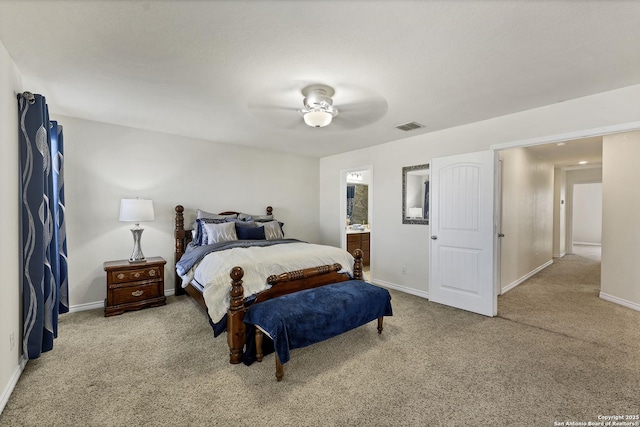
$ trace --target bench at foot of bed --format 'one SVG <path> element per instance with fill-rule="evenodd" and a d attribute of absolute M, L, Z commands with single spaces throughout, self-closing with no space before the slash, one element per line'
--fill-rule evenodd
<path fill-rule="evenodd" d="M 336 336 L 372 321 L 378 319 L 378 334 L 383 330 L 383 316 L 392 316 L 391 297 L 387 290 L 359 280 L 350 280 L 283 296 L 251 306 L 245 315 L 244 323 L 256 325 L 256 359 L 262 361 L 262 348 L 263 332 L 273 340 L 276 356 L 276 379 L 281 382 L 284 372 L 282 366 L 290 360 L 290 350 L 307 346 Z"/>

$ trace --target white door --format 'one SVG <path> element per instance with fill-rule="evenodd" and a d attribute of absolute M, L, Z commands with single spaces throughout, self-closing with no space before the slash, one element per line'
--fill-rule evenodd
<path fill-rule="evenodd" d="M 431 232 L 429 288 L 429 297 L 431 301 L 489 316 L 495 316 L 497 312 L 497 298 L 494 291 L 494 159 L 492 150 L 432 159 L 431 166 L 431 197 L 430 220 Z"/>

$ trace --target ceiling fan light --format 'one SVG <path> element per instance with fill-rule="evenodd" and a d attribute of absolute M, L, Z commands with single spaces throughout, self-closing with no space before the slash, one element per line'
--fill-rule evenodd
<path fill-rule="evenodd" d="M 330 112 L 321 110 L 315 110 L 304 113 L 304 120 L 307 125 L 313 127 L 322 127 L 326 126 L 331 123 L 333 116 Z"/>

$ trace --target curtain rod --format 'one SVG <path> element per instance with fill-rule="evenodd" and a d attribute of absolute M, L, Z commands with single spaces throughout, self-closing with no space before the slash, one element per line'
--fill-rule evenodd
<path fill-rule="evenodd" d="M 30 104 L 34 104 L 35 102 L 35 97 L 33 93 L 26 91 L 25 90 L 22 94 L 22 95 L 29 103 Z"/>

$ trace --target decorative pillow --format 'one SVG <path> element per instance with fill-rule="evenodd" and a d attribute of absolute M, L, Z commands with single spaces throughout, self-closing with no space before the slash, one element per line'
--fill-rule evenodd
<path fill-rule="evenodd" d="M 192 236 L 194 244 L 199 246 L 204 244 L 205 246 L 207 243 L 207 239 L 206 230 L 202 226 L 202 224 L 207 223 L 223 223 L 227 221 L 224 219 L 200 218 L 195 221 L 194 227 L 192 232 Z"/>
<path fill-rule="evenodd" d="M 240 213 L 237 218 L 246 221 L 269 221 L 273 220 L 273 215 L 254 215 L 250 214 Z"/>
<path fill-rule="evenodd" d="M 239 240 L 266 240 L 265 231 L 265 227 L 255 226 L 253 227 L 236 227 L 237 236 Z"/>
<path fill-rule="evenodd" d="M 196 218 L 198 219 L 202 218 L 217 219 L 224 219 L 231 218 L 233 219 L 238 218 L 238 214 L 224 215 L 222 215 L 211 213 L 197 209 L 197 214 Z"/>
<path fill-rule="evenodd" d="M 238 219 L 239 220 L 235 220 L 236 230 L 239 228 L 253 228 L 258 227 L 261 225 L 253 221 L 242 221 Z"/>
<path fill-rule="evenodd" d="M 202 226 L 203 232 L 206 232 L 207 242 L 208 245 L 221 242 L 229 241 L 238 240 L 236 232 L 235 225 L 233 222 L 225 222 L 223 223 L 203 223 Z"/>
<path fill-rule="evenodd" d="M 262 223 L 260 226 L 264 228 L 266 240 L 280 239 L 284 238 L 284 234 L 281 223 L 275 220 L 271 221 Z"/>

